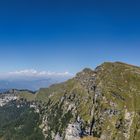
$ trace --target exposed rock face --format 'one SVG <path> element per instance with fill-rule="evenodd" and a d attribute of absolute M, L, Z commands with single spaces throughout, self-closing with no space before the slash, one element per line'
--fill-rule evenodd
<path fill-rule="evenodd" d="M 11 101 L 17 100 L 18 98 L 16 95 L 12 94 L 0 94 L 0 107 L 4 106 L 5 105 Z"/>
<path fill-rule="evenodd" d="M 46 102 L 44 115 L 46 119 L 46 128 L 45 135 L 48 140 L 54 139 L 54 136 L 58 136 L 58 132 L 60 134 L 58 139 L 71 140 L 78 140 L 82 136 L 86 136 L 90 135 L 99 138 L 103 140 L 130 140 L 134 139 L 138 140 L 140 133 L 140 128 L 138 124 L 140 120 L 140 107 L 139 103 L 140 99 L 140 68 L 118 62 L 114 63 L 105 63 L 95 69 L 95 71 L 86 68 L 81 72 L 77 74 L 74 78 L 64 83 L 60 84 L 54 85 L 47 89 L 40 90 L 36 97 L 37 100 L 41 100 L 44 102 Z"/>
<path fill-rule="evenodd" d="M 61 138 L 59 134 L 58 133 L 55 137 L 55 140 L 62 140 L 62 136 Z"/>
<path fill-rule="evenodd" d="M 79 140 L 80 138 L 80 134 L 82 133 L 80 124 L 78 123 L 74 123 L 72 124 L 68 124 L 68 126 L 66 130 L 65 139 L 66 140 Z"/>
<path fill-rule="evenodd" d="M 28 96 L 25 93 L 23 97 L 32 100 L 33 98 L 38 105 L 40 110 L 39 109 L 41 123 L 39 127 L 44 135 L 46 140 L 79 140 L 81 137 L 90 136 L 98 138 L 101 140 L 139 140 L 140 136 L 140 68 L 126 64 L 117 62 L 115 63 L 105 63 L 93 70 L 86 68 L 82 72 L 78 73 L 75 77 L 63 83 L 54 85 L 49 88 L 40 89 L 36 95 Z"/>

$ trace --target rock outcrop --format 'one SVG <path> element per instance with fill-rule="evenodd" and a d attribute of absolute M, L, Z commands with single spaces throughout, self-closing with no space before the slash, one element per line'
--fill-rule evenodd
<path fill-rule="evenodd" d="M 40 114 L 39 128 L 42 132 L 46 140 L 79 140 L 85 137 L 93 137 L 102 140 L 139 140 L 140 136 L 140 72 L 140 68 L 135 66 L 130 65 L 118 62 L 114 63 L 104 63 L 93 70 L 86 68 L 82 72 L 78 73 L 75 77 L 63 83 L 53 85 L 48 88 L 41 89 L 35 94 L 28 96 L 24 92 L 21 97 L 26 98 L 29 102 L 33 100 L 35 106 L 39 109 L 38 113 Z"/>
<path fill-rule="evenodd" d="M 61 84 L 54 85 L 49 88 L 45 89 L 41 89 L 36 96 L 36 100 L 40 100 L 45 103 L 44 108 L 44 117 L 46 123 L 42 122 L 44 125 L 46 139 L 50 140 L 54 138 L 59 132 L 59 135 L 62 139 L 67 140 L 75 139 L 77 140 L 81 137 L 88 136 L 93 136 L 101 139 L 102 140 L 130 140 L 134 139 L 138 140 L 140 133 L 139 120 L 140 122 L 140 107 L 139 103 L 140 99 L 140 68 L 126 64 L 117 62 L 115 63 L 105 63 L 93 70 L 86 68 L 81 72 L 77 74 L 74 78 L 67 81 Z"/>

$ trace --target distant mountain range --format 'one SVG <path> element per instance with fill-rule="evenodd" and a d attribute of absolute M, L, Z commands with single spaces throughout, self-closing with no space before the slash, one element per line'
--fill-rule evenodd
<path fill-rule="evenodd" d="M 10 89 L 0 89 L 0 93 L 4 93 L 8 91 Z"/>
<path fill-rule="evenodd" d="M 17 89 L 10 90 L 5 94 L 0 94 L 0 140 L 70 140 L 140 140 L 140 67 L 130 65 L 119 62 L 112 63 L 106 62 L 99 66 L 94 70 L 87 68 L 76 74 L 76 76 L 62 83 L 54 84 L 48 88 L 41 88 L 36 92 L 32 92 L 29 90 L 15 90 Z M 42 80 L 31 82 L 29 87 L 31 88 L 31 84 L 35 85 L 40 86 L 44 84 L 48 85 L 52 82 L 56 82 L 51 79 L 46 80 Z M 23 82 L 19 82 L 18 84 L 23 86 Z"/>
<path fill-rule="evenodd" d="M 47 87 L 51 85 L 56 83 L 65 81 L 66 79 L 49 78 L 47 79 L 29 79 L 31 80 L 20 79 L 16 80 L 18 79 L 12 80 L 0 80 L 0 92 L 3 92 L 7 90 L 8 89 L 25 89 L 34 90 L 32 91 L 38 90 L 38 89 L 43 87 Z"/>

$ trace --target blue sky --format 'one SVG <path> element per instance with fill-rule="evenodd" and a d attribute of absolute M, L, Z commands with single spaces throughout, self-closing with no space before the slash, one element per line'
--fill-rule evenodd
<path fill-rule="evenodd" d="M 34 69 L 38 71 L 43 71 L 64 72 L 68 71 L 71 73 L 75 73 L 86 67 L 94 68 L 105 61 L 121 61 L 136 65 L 140 65 L 140 7 L 140 2 L 135 0 L 58 0 L 5 0 L 0 2 L 0 72 L 10 72 L 28 69 Z"/>

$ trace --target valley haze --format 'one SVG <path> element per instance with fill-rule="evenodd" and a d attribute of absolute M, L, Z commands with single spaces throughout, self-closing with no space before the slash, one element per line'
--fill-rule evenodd
<path fill-rule="evenodd" d="M 140 0 L 0 0 L 0 140 L 140 140 Z"/>
<path fill-rule="evenodd" d="M 74 75 L 68 72 L 57 72 L 43 71 L 39 71 L 32 69 L 25 69 L 27 70 L 23 70 L 12 72 L 11 72 L 0 74 L 0 89 L 27 89 L 32 90 L 34 91 L 39 89 L 40 88 L 47 87 L 53 84 L 62 82 L 67 80 L 73 76 Z"/>

